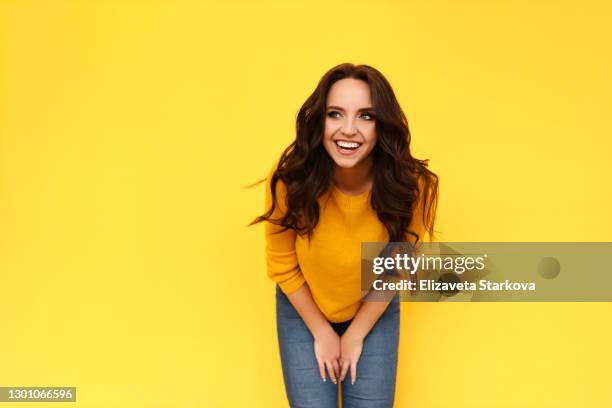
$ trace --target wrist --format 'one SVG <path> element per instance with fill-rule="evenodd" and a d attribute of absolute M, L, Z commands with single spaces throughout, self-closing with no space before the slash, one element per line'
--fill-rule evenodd
<path fill-rule="evenodd" d="M 346 330 L 343 335 L 345 338 L 354 340 L 363 341 L 364 340 L 367 333 L 364 333 L 353 325 L 350 325 Z"/>
<path fill-rule="evenodd" d="M 316 339 L 319 339 L 327 336 L 335 332 L 331 325 L 327 322 L 324 322 L 312 330 L 313 337 Z"/>

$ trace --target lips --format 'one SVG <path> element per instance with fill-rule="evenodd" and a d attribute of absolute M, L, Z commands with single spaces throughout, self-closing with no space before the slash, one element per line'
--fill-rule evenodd
<path fill-rule="evenodd" d="M 334 140 L 335 144 L 341 148 L 347 150 L 355 150 L 360 147 L 362 143 L 352 141 L 338 140 Z"/>
<path fill-rule="evenodd" d="M 358 142 L 343 140 L 334 140 L 338 153 L 345 156 L 350 156 L 354 154 L 362 145 L 362 143 Z"/>

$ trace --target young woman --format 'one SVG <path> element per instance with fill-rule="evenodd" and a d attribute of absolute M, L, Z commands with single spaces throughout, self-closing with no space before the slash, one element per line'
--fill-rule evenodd
<path fill-rule="evenodd" d="M 268 276 L 276 283 L 277 332 L 286 391 L 291 407 L 338 407 L 339 392 L 344 407 L 393 407 L 399 338 L 399 293 L 389 301 L 367 302 L 361 299 L 360 242 L 422 242 L 426 232 L 433 239 L 438 190 L 438 177 L 427 168 L 429 160 L 419 160 L 411 156 L 408 123 L 389 83 L 379 71 L 370 66 L 345 63 L 332 68 L 322 78 L 297 115 L 296 138 L 285 150 L 268 174 L 265 200 L 267 211 L 250 224 L 265 221 L 265 228 Z"/>

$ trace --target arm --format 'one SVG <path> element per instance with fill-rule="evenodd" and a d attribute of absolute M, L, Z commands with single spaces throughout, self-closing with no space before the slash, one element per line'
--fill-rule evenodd
<path fill-rule="evenodd" d="M 294 230 L 289 229 L 282 232 L 283 227 L 277 225 L 267 221 L 264 224 L 266 247 L 267 274 L 270 279 L 277 283 L 286 295 L 296 290 L 306 282 L 300 270 L 295 250 L 295 244 L 296 234 Z M 271 216 L 274 219 L 280 218 L 286 211 L 285 197 L 286 189 L 281 180 L 276 184 L 276 205 L 274 211 Z M 276 167 L 276 164 L 270 171 L 267 177 L 266 186 L 265 211 L 272 207 L 272 198 L 270 181 Z"/>
<path fill-rule="evenodd" d="M 314 344 L 315 354 L 322 379 L 326 382 L 326 367 L 333 383 L 336 384 L 340 374 L 340 369 L 338 360 L 340 356 L 340 339 L 338 335 L 315 303 L 307 283 L 306 283 L 287 296 L 290 301 L 310 331 L 314 338 Z"/>
<path fill-rule="evenodd" d="M 377 301 L 363 302 L 352 322 L 346 332 L 351 336 L 363 339 L 368 333 L 385 310 L 396 291 L 386 291 L 384 298 L 389 301 Z M 423 241 L 427 232 L 423 221 L 424 209 L 424 205 L 423 194 L 421 194 L 415 207 L 411 223 L 409 229 L 417 233 Z M 411 235 L 406 234 L 407 236 L 406 240 L 415 240 Z M 421 183 L 421 192 L 424 187 Z"/>
<path fill-rule="evenodd" d="M 279 233 L 284 228 L 266 221 L 265 228 L 267 263 L 267 275 L 279 285 L 310 331 L 314 339 L 315 354 L 322 379 L 326 381 L 326 367 L 333 382 L 336 383 L 339 372 L 340 339 L 314 301 L 309 287 L 300 269 L 295 250 L 296 231 L 289 229 Z M 285 195 L 286 188 L 281 180 L 276 184 L 276 206 L 271 218 L 280 218 L 286 211 Z M 272 200 L 270 180 L 275 168 L 276 164 L 268 175 L 266 186 L 266 210 L 271 208 Z"/>
<path fill-rule="evenodd" d="M 304 321 L 306 325 L 315 338 L 328 335 L 330 331 L 334 331 L 328 320 L 325 317 L 315 303 L 307 283 L 306 283 L 287 296 L 292 304 Z"/>
<path fill-rule="evenodd" d="M 387 308 L 396 291 L 386 291 L 384 298 L 387 301 L 363 301 L 351 323 L 341 338 L 341 367 L 340 380 L 343 381 L 350 367 L 351 373 L 351 380 L 353 384 L 356 379 L 356 366 L 362 350 L 364 339 Z M 423 221 L 424 205 L 423 195 L 422 193 L 418 202 L 417 202 L 409 229 L 417 233 L 423 241 L 427 232 Z M 412 236 L 407 234 L 406 240 L 410 242 L 415 241 Z M 421 192 L 423 187 L 421 183 Z"/>
<path fill-rule="evenodd" d="M 283 228 L 267 221 L 265 225 L 267 264 L 268 276 L 278 284 L 302 318 L 313 335 L 324 333 L 331 326 L 316 305 L 304 277 L 301 272 L 295 250 L 296 231 L 290 229 L 280 232 Z M 287 210 L 285 200 L 286 188 L 283 182 L 279 180 L 276 186 L 276 207 L 271 218 L 280 218 Z M 277 164 L 275 164 L 268 174 L 266 188 L 266 210 L 272 206 L 272 198 L 270 181 Z"/>
<path fill-rule="evenodd" d="M 384 312 L 389 305 L 389 301 L 371 301 L 369 302 L 363 302 L 356 315 L 353 319 L 350 325 L 345 332 L 345 336 L 363 340 L 370 331 L 378 319 Z"/>

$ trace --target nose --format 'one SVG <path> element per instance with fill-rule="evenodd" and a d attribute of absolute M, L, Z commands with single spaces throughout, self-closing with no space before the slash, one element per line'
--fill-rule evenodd
<path fill-rule="evenodd" d="M 356 129 L 354 125 L 353 120 L 349 119 L 347 119 L 347 120 L 343 127 L 342 132 L 344 134 L 348 136 L 352 136 L 356 134 Z"/>

